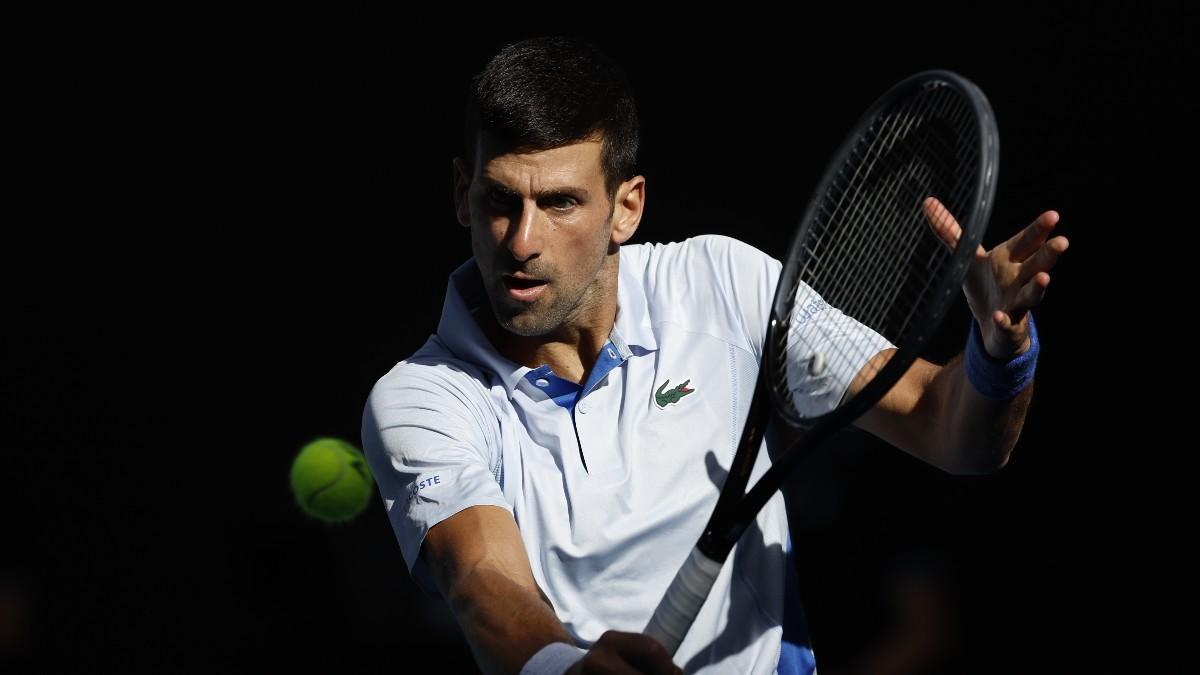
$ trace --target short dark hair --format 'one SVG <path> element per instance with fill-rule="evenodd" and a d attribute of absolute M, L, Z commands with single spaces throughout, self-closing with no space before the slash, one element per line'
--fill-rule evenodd
<path fill-rule="evenodd" d="M 639 123 L 632 89 L 619 65 L 593 45 L 577 38 L 555 36 L 533 38 L 505 46 L 469 84 L 464 129 L 464 157 L 473 163 L 477 136 L 483 132 L 496 139 L 507 152 L 538 152 L 598 137 L 602 143 L 601 164 L 607 192 L 611 197 L 621 182 L 635 175 L 639 138 Z"/>

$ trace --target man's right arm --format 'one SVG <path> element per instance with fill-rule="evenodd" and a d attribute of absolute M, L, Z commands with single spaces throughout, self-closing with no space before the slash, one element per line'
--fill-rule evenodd
<path fill-rule="evenodd" d="M 507 509 L 491 506 L 476 506 L 465 509 L 433 526 L 427 533 L 421 553 L 433 574 L 436 584 L 453 611 L 483 673 L 519 673 L 526 662 L 546 645 L 555 642 L 574 643 L 537 585 L 515 522 Z M 583 659 L 575 664 L 569 673 L 650 673 L 672 675 L 683 672 L 675 667 L 665 649 L 656 641 L 645 635 L 608 631 L 602 635 Z"/>
<path fill-rule="evenodd" d="M 550 642 L 574 643 L 535 582 L 516 524 L 507 509 L 491 506 L 474 506 L 466 509 L 432 527 L 426 535 L 422 553 L 439 589 L 455 615 L 482 670 L 486 673 L 518 673 L 529 658 Z"/>

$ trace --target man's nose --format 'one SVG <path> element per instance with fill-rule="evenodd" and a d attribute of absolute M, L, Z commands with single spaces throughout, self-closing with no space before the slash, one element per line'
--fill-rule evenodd
<path fill-rule="evenodd" d="M 515 216 L 508 241 L 508 247 L 511 253 L 516 260 L 523 262 L 540 254 L 543 246 L 543 238 L 546 225 L 542 212 L 535 206 L 524 206 Z"/>

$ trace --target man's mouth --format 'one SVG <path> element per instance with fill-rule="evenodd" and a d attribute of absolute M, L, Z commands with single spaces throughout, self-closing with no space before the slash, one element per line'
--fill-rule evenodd
<path fill-rule="evenodd" d="M 502 280 L 509 296 L 514 299 L 524 302 L 531 302 L 537 298 L 543 291 L 548 282 L 542 280 L 526 277 L 517 277 L 510 275 L 503 275 Z"/>

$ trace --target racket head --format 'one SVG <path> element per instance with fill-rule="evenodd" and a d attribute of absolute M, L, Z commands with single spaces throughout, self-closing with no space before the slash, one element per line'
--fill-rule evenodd
<path fill-rule="evenodd" d="M 808 428 L 818 424 L 843 425 L 860 416 L 895 384 L 934 335 L 947 309 L 954 302 L 989 221 L 998 176 L 999 136 L 992 109 L 981 89 L 965 78 L 946 69 L 921 72 L 900 82 L 875 101 L 847 135 L 809 202 L 786 257 L 774 298 L 765 349 L 765 379 L 776 414 L 794 427 Z M 806 294 L 814 292 L 830 306 L 874 330 L 897 347 L 897 352 L 856 396 L 846 396 L 829 411 L 806 409 L 794 386 L 833 358 L 863 361 L 873 354 L 855 353 L 853 345 L 825 354 L 818 350 L 803 360 L 806 344 L 797 328 Z M 957 246 L 952 252 L 931 229 L 922 205 L 926 196 L 937 197 L 963 228 Z"/>

